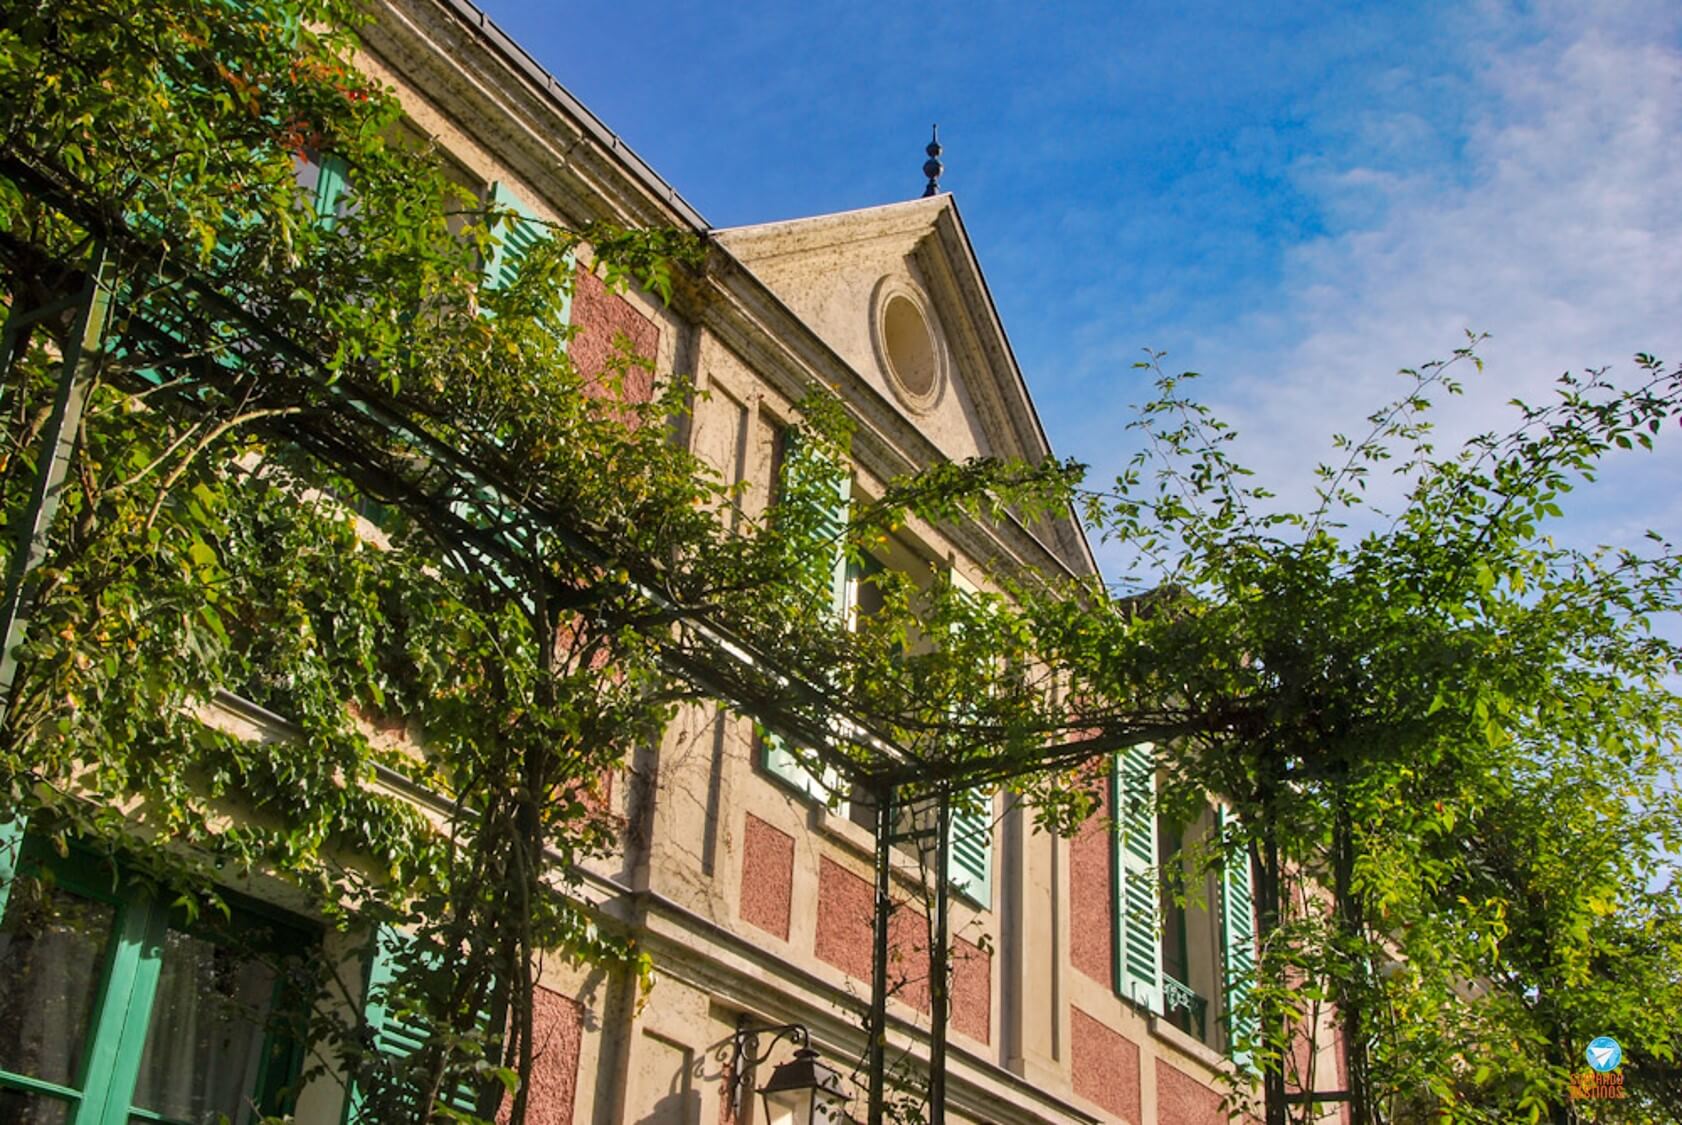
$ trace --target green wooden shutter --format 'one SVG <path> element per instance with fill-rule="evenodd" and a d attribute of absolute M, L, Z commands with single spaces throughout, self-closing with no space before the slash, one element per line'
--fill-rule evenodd
<path fill-rule="evenodd" d="M 848 622 L 850 612 L 856 600 L 856 578 L 848 563 L 844 540 L 849 518 L 852 480 L 850 475 L 841 477 L 837 484 L 833 500 L 823 527 L 823 533 L 834 541 L 831 586 L 831 614 L 842 623 Z"/>
<path fill-rule="evenodd" d="M 131 1103 L 141 1069 L 151 1009 L 155 1003 L 167 933 L 167 910 L 149 901 L 141 889 L 132 886 L 124 890 L 125 902 L 101 1002 L 98 1028 L 88 1049 L 88 1075 L 98 1075 L 104 1083 L 104 1111 L 92 1120 L 103 1122 L 130 1121 Z M 92 1081 L 84 1091 L 81 1121 L 94 1111 L 98 1101 Z"/>
<path fill-rule="evenodd" d="M 15 815 L 11 820 L 0 821 L 0 916 L 4 915 L 11 886 L 16 874 L 24 840 L 25 818 Z"/>
<path fill-rule="evenodd" d="M 506 287 L 514 282 L 523 259 L 546 234 L 546 229 L 526 202 L 506 183 L 496 182 L 490 187 L 490 202 L 497 207 L 513 211 L 516 218 L 497 231 L 498 240 L 486 265 L 486 284 L 493 288 Z"/>
<path fill-rule="evenodd" d="M 504 182 L 491 184 L 490 200 L 494 205 L 514 211 L 516 218 L 498 233 L 498 241 L 486 265 L 486 285 L 491 288 L 501 288 L 513 284 L 525 257 L 538 242 L 550 236 L 550 229 L 518 194 Z M 572 289 L 569 285 L 563 293 L 558 320 L 563 327 L 571 322 Z M 575 262 L 575 255 L 570 250 L 565 258 L 569 264 Z"/>
<path fill-rule="evenodd" d="M 348 186 L 348 165 L 340 156 L 326 155 L 320 161 L 316 188 L 315 209 L 318 218 L 325 226 L 331 226 L 338 215 L 339 204 Z"/>
<path fill-rule="evenodd" d="M 846 626 L 856 602 L 858 579 L 856 569 L 849 565 L 844 539 L 849 520 L 852 480 L 850 474 L 838 478 L 821 533 L 834 543 L 831 568 L 830 613 L 834 619 Z M 832 767 L 825 767 L 822 785 L 817 787 L 814 796 L 821 800 L 828 800 L 830 793 L 840 791 L 841 775 Z M 843 799 L 833 805 L 838 816 L 848 816 L 848 803 Z M 837 724 L 845 723 L 845 717 L 836 717 Z"/>
<path fill-rule="evenodd" d="M 413 1015 L 401 1015 L 393 1010 L 388 993 L 413 958 L 428 959 L 427 952 L 417 949 L 412 936 L 394 927 L 382 925 L 376 931 L 369 961 L 365 996 L 364 1019 L 377 1051 L 393 1059 L 406 1059 L 422 1049 L 431 1035 L 425 1024 Z M 446 1092 L 443 1100 L 454 1109 L 464 1112 L 474 1112 L 478 1092 L 472 1083 L 462 1082 Z M 362 1092 L 353 1087 L 347 1099 L 345 1122 L 359 1122 L 362 1108 Z"/>
<path fill-rule="evenodd" d="M 812 559 L 812 567 L 823 565 L 829 588 L 829 611 L 836 620 L 846 623 L 855 598 L 860 571 L 849 566 L 844 539 L 849 520 L 852 481 L 850 474 L 844 474 L 831 482 L 833 490 L 824 498 L 825 508 L 819 515 L 814 531 L 815 544 L 828 552 L 822 559 Z M 801 452 L 799 431 L 787 429 L 782 432 L 781 475 L 779 491 L 785 496 L 789 485 L 798 480 Z"/>
<path fill-rule="evenodd" d="M 1224 980 L 1224 1014 L 1231 1057 L 1242 1070 L 1250 1068 L 1251 1052 L 1234 1047 L 1238 1041 L 1252 1039 L 1260 1026 L 1253 1013 L 1237 1014 L 1236 1009 L 1249 999 L 1256 975 L 1255 931 L 1253 907 L 1252 875 L 1247 850 L 1237 856 L 1229 857 L 1223 865 L 1221 889 L 1221 926 Z M 1222 808 L 1219 819 L 1223 830 L 1233 814 Z"/>
<path fill-rule="evenodd" d="M 1112 763 L 1111 806 L 1115 823 L 1113 868 L 1115 982 L 1119 993 L 1153 1012 L 1162 1012 L 1162 964 L 1159 934 L 1159 899 L 1156 870 L 1155 764 L 1151 744 L 1143 744 L 1118 752 Z"/>
<path fill-rule="evenodd" d="M 985 908 L 991 907 L 991 838 L 993 801 L 990 795 L 976 811 L 953 811 L 947 875 L 953 887 L 966 897 Z"/>
<path fill-rule="evenodd" d="M 975 812 L 954 812 L 947 876 L 956 889 L 972 900 L 986 907 L 991 905 L 992 798 L 990 794 Z M 948 572 L 954 588 L 966 597 L 979 595 L 980 589 L 955 568 Z"/>
<path fill-rule="evenodd" d="M 816 532 L 819 542 L 833 544 L 828 571 L 830 578 L 830 614 L 839 621 L 846 622 L 856 596 L 857 574 L 849 565 L 843 539 L 849 521 L 851 476 L 840 477 Z M 781 738 L 767 732 L 762 741 L 763 751 L 762 763 L 767 772 L 804 794 L 821 801 L 829 801 L 831 792 L 838 791 L 841 779 L 833 768 L 826 767 L 822 782 L 810 773 L 788 749 Z M 784 432 L 784 472 L 788 469 L 798 442 L 798 431 L 788 430 Z M 847 803 L 843 801 L 837 805 L 838 815 L 847 816 Z"/>

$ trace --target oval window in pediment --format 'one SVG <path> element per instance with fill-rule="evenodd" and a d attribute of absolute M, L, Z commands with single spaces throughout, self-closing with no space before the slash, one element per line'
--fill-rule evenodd
<path fill-rule="evenodd" d="M 923 411 L 933 405 L 940 393 L 943 356 L 921 296 L 904 284 L 885 278 L 878 289 L 873 328 L 878 354 L 897 397 L 914 410 Z"/>

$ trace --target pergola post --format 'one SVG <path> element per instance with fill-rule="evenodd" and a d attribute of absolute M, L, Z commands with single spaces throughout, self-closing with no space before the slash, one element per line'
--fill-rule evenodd
<path fill-rule="evenodd" d="M 23 517 L 19 522 L 0 613 L 0 729 L 4 729 L 19 665 L 15 650 L 21 642 L 28 622 L 31 573 L 46 559 L 50 529 L 59 507 L 63 488 L 73 456 L 84 405 L 101 360 L 111 304 L 110 280 L 111 265 L 104 242 L 94 243 L 82 287 L 73 304 L 79 305 L 73 329 L 66 343 L 51 413 L 41 435 L 36 471 Z M 8 317 L 5 362 L 10 363 L 11 344 L 24 319 Z"/>

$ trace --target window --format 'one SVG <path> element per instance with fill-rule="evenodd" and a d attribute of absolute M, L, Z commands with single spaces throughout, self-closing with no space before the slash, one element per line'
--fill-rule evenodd
<path fill-rule="evenodd" d="M 848 523 L 852 486 L 851 476 L 840 476 L 827 499 L 827 509 L 816 522 L 814 537 L 827 545 L 823 557 L 814 560 L 814 585 L 828 584 L 828 611 L 851 630 L 883 608 L 883 593 L 874 579 L 890 569 L 925 575 L 927 581 L 937 580 L 926 564 L 913 557 L 883 561 L 871 555 L 849 561 L 842 538 Z M 955 801 L 947 876 L 955 890 L 984 909 L 991 906 L 991 839 L 993 801 L 990 795 Z M 813 775 L 777 736 L 766 734 L 760 741 L 760 764 L 771 776 L 803 794 L 832 804 L 838 814 L 874 833 L 877 813 L 869 795 L 856 786 L 848 786 L 844 801 L 831 799 L 845 782 L 834 769 L 826 769 L 821 780 Z M 781 492 L 800 463 L 797 431 L 784 430 L 779 438 L 774 469 Z M 922 808 L 901 810 L 896 817 L 899 833 L 910 839 L 932 826 L 933 805 L 927 802 Z M 958 588 L 973 592 L 977 589 L 954 570 L 949 577 Z"/>
<path fill-rule="evenodd" d="M 1194 985 L 1188 929 L 1188 916 L 1207 915 L 1207 906 L 1190 902 L 1191 887 L 1182 885 L 1182 881 L 1188 881 L 1183 854 L 1185 827 L 1159 815 L 1157 829 L 1163 877 L 1161 881 L 1162 959 L 1165 1017 L 1183 1031 L 1203 1040 L 1206 1029 L 1206 1002 Z"/>
<path fill-rule="evenodd" d="M 491 290 L 513 287 L 529 252 L 552 233 L 527 202 L 504 182 L 490 184 L 487 202 L 501 210 L 514 212 L 514 218 L 499 223 L 494 233 L 497 240 L 489 259 L 484 263 L 484 285 Z M 522 514 L 508 510 L 495 490 L 485 485 L 473 488 L 471 498 L 451 503 L 452 512 L 467 525 L 509 544 L 517 551 L 526 550 L 520 536 L 527 526 Z M 510 589 L 517 588 L 500 561 L 468 546 L 484 568 Z M 563 291 L 554 331 L 563 332 L 571 317 L 571 288 Z M 500 448 L 503 441 L 493 433 L 490 439 Z M 570 250 L 565 257 L 569 267 L 574 258 Z"/>
<path fill-rule="evenodd" d="M 946 877 L 955 891 L 974 904 L 985 909 L 991 907 L 991 835 L 995 808 L 991 794 L 965 793 L 954 800 Z M 888 568 L 870 556 L 863 565 L 848 572 L 855 624 L 881 609 L 883 600 L 879 589 L 870 579 Z M 913 808 L 902 809 L 896 817 L 896 831 L 931 857 L 935 847 L 933 833 L 937 806 L 926 799 Z M 864 790 L 855 786 L 850 803 L 852 820 L 868 830 L 875 832 L 875 805 Z M 979 592 L 958 571 L 947 571 L 954 588 L 967 593 Z M 907 569 L 919 564 L 906 562 Z"/>
<path fill-rule="evenodd" d="M 1184 823 L 1160 814 L 1157 819 L 1157 846 L 1159 858 L 1163 1017 L 1184 1032 L 1211 1046 L 1220 1045 L 1216 998 L 1222 994 L 1222 954 L 1218 921 L 1219 877 L 1207 868 L 1207 848 L 1213 839 L 1214 813 L 1206 808 Z"/>
<path fill-rule="evenodd" d="M 287 1085 L 298 1072 L 299 1053 L 282 1017 L 304 1010 L 288 968 L 303 956 L 310 939 L 305 931 L 255 910 L 238 910 L 214 928 L 194 924 L 106 863 L 75 851 L 61 859 L 14 824 L 0 826 L 0 1119 L 20 1125 L 133 1125 L 143 1122 L 197 1125 L 225 1118 L 237 1125 L 283 1110 Z"/>
<path fill-rule="evenodd" d="M 947 870 L 947 878 L 952 890 L 982 909 L 991 909 L 991 833 L 994 815 L 992 798 L 974 798 L 967 794 L 964 800 L 954 800 Z M 937 811 L 933 800 L 925 799 L 913 807 L 895 810 L 895 847 L 911 845 L 910 854 L 921 854 L 932 862 L 937 844 L 933 836 Z M 874 835 L 876 827 L 875 806 L 867 791 L 854 786 L 847 806 L 849 818 Z"/>
<path fill-rule="evenodd" d="M 1250 990 L 1255 970 L 1254 930 L 1249 866 L 1240 859 L 1209 865 L 1207 847 L 1219 839 L 1230 813 L 1207 810 L 1184 825 L 1157 814 L 1154 748 L 1146 744 L 1119 753 L 1112 758 L 1111 803 L 1113 813 L 1112 908 L 1115 991 L 1211 1046 L 1224 1046 L 1240 1066 L 1247 1065 L 1248 1055 L 1234 1046 L 1254 1033 L 1250 1017 L 1235 1014 Z"/>
<path fill-rule="evenodd" d="M 349 198 L 346 192 L 348 185 L 348 167 L 342 158 L 306 149 L 294 154 L 294 177 L 302 193 L 304 205 L 309 208 L 322 223 L 329 224 L 344 213 L 349 204 Z"/>
<path fill-rule="evenodd" d="M 838 620 L 848 620 L 852 612 L 851 599 L 856 583 L 848 564 L 843 537 L 848 522 L 851 496 L 851 476 L 838 476 L 821 501 L 823 508 L 814 524 L 814 539 L 823 544 L 823 554 L 812 561 L 814 585 L 828 584 L 828 611 Z M 760 764 L 773 778 L 807 796 L 827 802 L 843 783 L 837 771 L 826 768 L 822 778 L 813 775 L 779 737 L 766 732 L 760 740 Z M 798 466 L 809 459 L 801 457 L 798 432 L 787 428 L 779 436 L 774 464 L 779 496 L 786 495 Z M 845 800 L 836 807 L 839 815 L 848 816 Z"/>

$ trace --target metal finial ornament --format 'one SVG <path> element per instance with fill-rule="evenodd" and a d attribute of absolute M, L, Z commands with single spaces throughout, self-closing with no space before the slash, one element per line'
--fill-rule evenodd
<path fill-rule="evenodd" d="M 923 165 L 923 171 L 928 180 L 922 195 L 926 198 L 936 195 L 939 191 L 939 178 L 943 171 L 943 166 L 938 158 L 943 151 L 938 139 L 938 123 L 932 127 L 931 140 L 925 150 L 929 158 Z"/>

